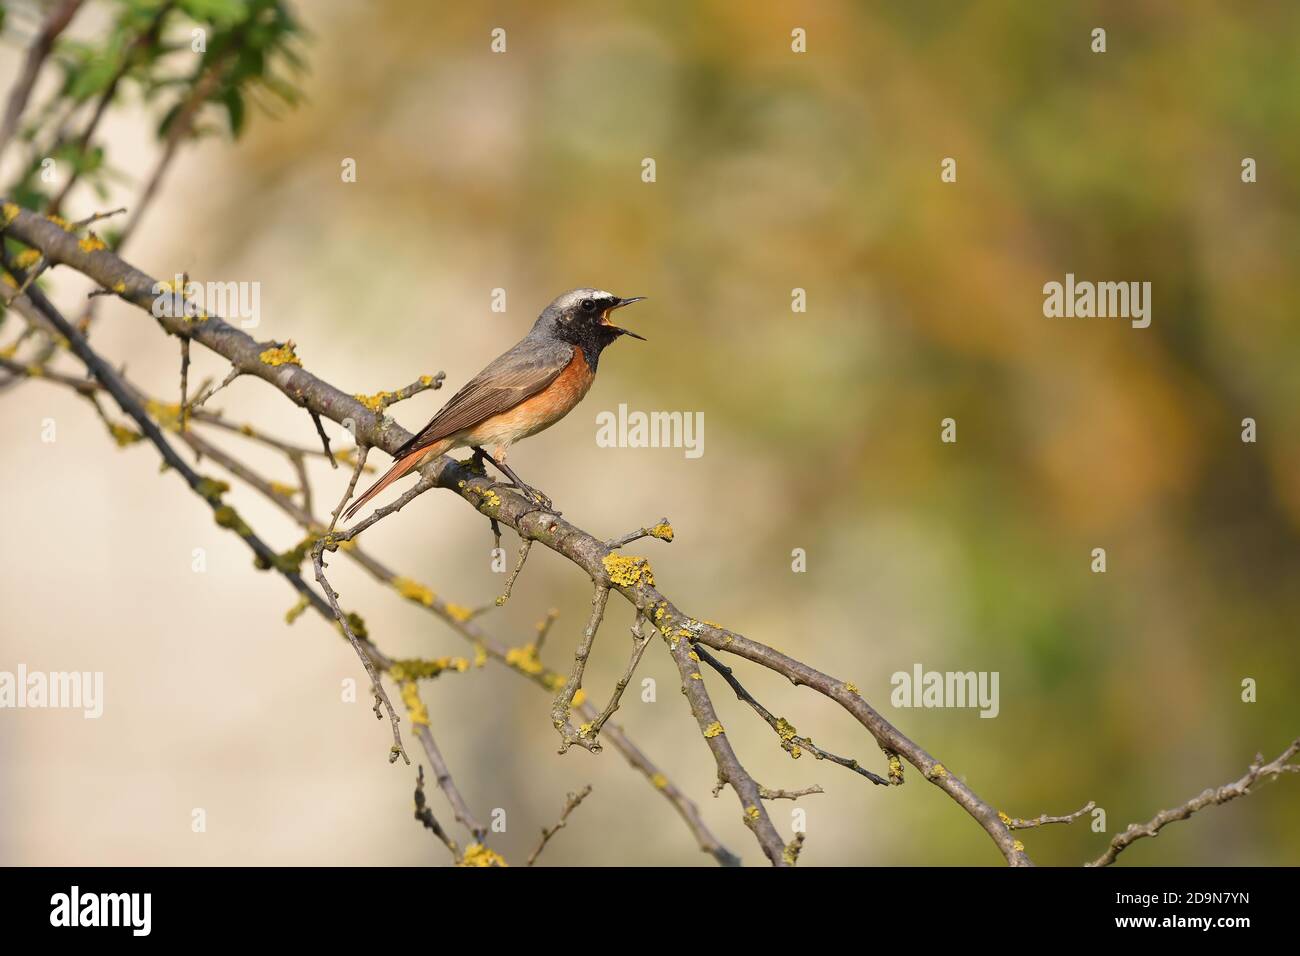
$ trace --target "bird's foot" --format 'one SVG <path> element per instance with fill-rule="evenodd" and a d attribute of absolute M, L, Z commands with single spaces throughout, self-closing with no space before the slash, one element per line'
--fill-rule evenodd
<path fill-rule="evenodd" d="M 518 482 L 511 481 L 506 483 L 498 483 L 498 487 L 508 488 L 517 491 L 535 505 L 537 509 L 559 517 L 563 514 L 560 510 L 556 509 L 551 499 L 545 494 L 532 486 Z"/>

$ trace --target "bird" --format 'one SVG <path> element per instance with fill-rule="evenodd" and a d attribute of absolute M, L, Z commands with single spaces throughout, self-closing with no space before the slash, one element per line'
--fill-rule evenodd
<path fill-rule="evenodd" d="M 396 461 L 344 514 L 346 520 L 390 484 L 454 448 L 469 447 L 492 463 L 539 506 L 553 508 L 549 499 L 520 479 L 505 462 L 511 445 L 547 428 L 564 418 L 585 396 L 592 386 L 602 351 L 624 335 L 644 341 L 645 337 L 612 323 L 610 314 L 647 297 L 622 297 L 594 288 L 578 288 L 559 295 L 543 310 L 525 338 L 491 362 L 456 393 L 415 436 L 392 453 Z"/>

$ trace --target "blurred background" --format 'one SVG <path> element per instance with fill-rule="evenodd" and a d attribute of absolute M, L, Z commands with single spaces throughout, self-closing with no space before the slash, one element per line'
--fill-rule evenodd
<path fill-rule="evenodd" d="M 744 3 L 363 4 L 316 0 L 298 5 L 301 103 L 249 104 L 244 130 L 185 145 L 124 257 L 154 276 L 261 283 L 261 339 L 294 340 L 306 368 L 347 391 L 372 394 L 444 369 L 448 384 L 391 410 L 411 430 L 526 329 L 554 295 L 581 284 L 649 298 L 625 322 L 650 341 L 617 343 L 588 399 L 563 423 L 515 449 L 510 462 L 584 529 L 608 539 L 668 515 L 677 539 L 634 544 L 683 611 L 724 624 L 843 678 L 985 799 L 1015 817 L 1067 813 L 1094 799 L 1108 814 L 1105 835 L 1081 823 L 1022 836 L 1037 863 L 1079 865 L 1128 824 L 1240 776 L 1258 750 L 1271 760 L 1300 730 L 1300 444 L 1297 303 L 1300 7 L 1270 3 Z M 0 711 L 0 864 L 446 864 L 447 854 L 410 816 L 415 769 L 387 765 L 388 729 L 339 687 L 364 676 L 350 647 L 315 616 L 283 622 L 294 598 L 141 443 L 119 450 L 83 399 L 34 380 L 0 393 L 0 669 L 104 671 L 105 712 Z M 595 789 L 541 858 L 548 865 L 709 864 L 673 811 L 615 752 L 558 754 L 548 695 L 492 664 L 423 685 L 434 732 L 471 807 L 508 820 L 489 845 L 520 864 L 572 789 Z M 906 787 L 885 789 L 811 757 L 792 761 L 761 722 L 708 673 L 721 718 L 747 767 L 768 787 L 825 787 L 793 805 L 808 815 L 803 865 L 1000 863 L 995 847 L 963 811 L 909 767 Z M 450 600 L 479 607 L 501 592 L 485 521 L 449 494 L 429 494 L 367 534 L 367 549 Z M 1122 864 L 1300 864 L 1296 783 L 1284 780 L 1134 845 Z M 655 704 L 630 694 L 616 719 L 695 801 L 721 840 L 751 864 L 763 861 L 729 791 L 713 799 L 714 770 L 661 644 L 651 644 L 639 672 L 658 681 Z M 537 548 L 507 605 L 480 619 L 498 641 L 522 646 L 551 606 L 561 611 L 543 658 L 567 669 L 591 596 L 581 573 Z M 62 203 L 69 220 L 134 201 L 156 158 L 163 103 L 126 88 L 100 126 L 106 196 L 79 182 Z M 340 559 L 331 580 L 383 650 L 404 657 L 473 654 L 465 640 Z M 176 401 L 178 349 L 140 310 L 103 300 L 91 341 L 153 394 Z M 884 769 L 870 736 L 828 701 L 740 661 L 736 672 L 761 701 L 826 748 Z M 923 668 L 1000 672 L 1000 714 L 892 708 L 890 675 Z M 1152 322 L 1043 318 L 1043 285 L 1070 272 L 1081 279 L 1152 282 Z M 704 412 L 706 453 L 597 447 L 595 415 L 623 403 L 632 409 Z M 317 442 L 310 419 L 263 383 L 239 379 L 210 405 L 297 445 Z M 625 665 L 630 610 L 615 598 L 584 683 L 602 703 Z M 279 548 L 301 539 L 293 522 L 237 481 L 227 500 Z M 36 21 L 12 3 L 0 44 L 0 89 L 9 90 Z M 233 434 L 211 438 L 285 484 L 297 481 L 283 458 Z M 117 5 L 87 4 L 65 36 L 90 42 L 110 26 Z M 318 511 L 338 500 L 349 471 L 311 463 Z M 70 310 L 82 309 L 88 281 L 62 270 L 46 286 Z M 226 374 L 225 362 L 197 347 L 190 382 Z M 773 802 L 773 822 L 789 838 L 792 805 Z M 942 158 L 957 159 L 957 183 L 940 182 Z M 1258 161 L 1258 183 L 1241 182 L 1242 158 Z M 1241 442 L 1242 418 L 1258 421 L 1258 443 Z M 1092 28 L 1107 29 L 1107 52 L 1090 52 Z M 807 30 L 807 54 L 791 52 L 792 28 Z M 791 289 L 806 289 L 807 313 L 791 312 Z M 946 417 L 957 420 L 958 442 L 939 441 Z M 13 343 L 22 324 L 10 314 L 0 345 Z M 1089 570 L 1096 547 L 1107 549 L 1107 573 Z M 791 572 L 793 548 L 806 549 L 807 572 Z M 191 832 L 193 808 L 206 810 L 207 832 Z M 489 49 L 495 27 L 506 29 L 507 52 Z M 494 288 L 507 289 L 507 311 L 490 310 Z M 1244 679 L 1258 681 L 1258 702 L 1242 702 Z M 356 183 L 341 182 L 343 159 L 356 159 Z"/>

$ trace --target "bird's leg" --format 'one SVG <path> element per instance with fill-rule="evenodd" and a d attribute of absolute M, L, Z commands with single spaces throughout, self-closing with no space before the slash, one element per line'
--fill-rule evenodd
<path fill-rule="evenodd" d="M 558 516 L 562 514 L 556 510 L 550 498 L 542 492 L 523 481 L 510 467 L 503 462 L 499 462 L 483 448 L 477 447 L 473 449 L 475 456 L 480 456 L 489 462 L 508 477 L 513 485 L 540 507 Z"/>

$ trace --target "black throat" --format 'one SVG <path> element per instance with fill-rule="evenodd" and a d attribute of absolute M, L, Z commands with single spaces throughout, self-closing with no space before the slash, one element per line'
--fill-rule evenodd
<path fill-rule="evenodd" d="M 584 328 L 577 330 L 571 341 L 575 345 L 582 350 L 585 359 L 592 373 L 596 371 L 601 352 L 618 338 L 621 334 L 608 326 L 598 325 Z"/>

